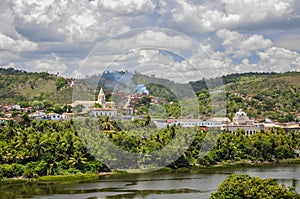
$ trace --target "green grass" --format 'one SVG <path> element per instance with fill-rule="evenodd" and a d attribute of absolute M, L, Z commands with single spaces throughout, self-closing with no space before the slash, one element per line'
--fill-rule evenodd
<path fill-rule="evenodd" d="M 226 162 L 219 163 L 215 165 L 205 166 L 199 165 L 191 167 L 191 170 L 206 169 L 227 169 L 231 168 L 250 167 L 264 167 L 280 165 L 285 166 L 283 165 L 296 164 L 300 164 L 300 158 L 295 158 L 297 159 L 286 159 L 275 162 L 256 162 L 252 163 L 247 160 L 242 160 L 235 162 L 232 163 Z"/>
<path fill-rule="evenodd" d="M 50 93 L 55 93 L 56 91 L 55 80 L 51 80 L 39 79 L 35 82 L 34 81 L 34 85 L 32 88 L 29 81 L 24 84 L 18 85 L 16 85 L 15 91 L 22 94 L 22 95 L 27 97 L 30 98 L 34 97 L 40 94 L 42 90 L 43 91 L 46 91 Z"/>
<path fill-rule="evenodd" d="M 42 176 L 38 178 L 39 181 L 44 182 L 62 181 L 71 181 L 88 180 L 94 180 L 99 178 L 98 174 L 75 174 L 73 175 L 65 175 L 47 176 Z"/>
<path fill-rule="evenodd" d="M 298 73 L 294 74 L 287 74 L 283 76 L 276 78 L 273 79 L 277 80 L 281 80 L 285 81 L 291 85 L 297 88 L 300 88 L 300 74 Z"/>
<path fill-rule="evenodd" d="M 8 185 L 17 184 L 21 184 L 29 182 L 33 182 L 37 180 L 36 179 L 32 179 L 20 178 L 4 178 L 0 180 L 0 186 L 3 185 Z"/>

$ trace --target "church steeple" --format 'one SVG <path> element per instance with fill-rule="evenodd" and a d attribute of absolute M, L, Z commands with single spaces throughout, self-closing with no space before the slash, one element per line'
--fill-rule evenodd
<path fill-rule="evenodd" d="M 103 108 L 105 108 L 105 105 L 106 101 L 104 92 L 102 86 L 98 95 L 98 98 L 97 102 L 102 105 Z"/>

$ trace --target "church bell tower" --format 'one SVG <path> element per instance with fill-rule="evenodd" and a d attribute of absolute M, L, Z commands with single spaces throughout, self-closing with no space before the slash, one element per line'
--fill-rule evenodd
<path fill-rule="evenodd" d="M 102 86 L 98 95 L 98 98 L 97 103 L 101 104 L 104 109 L 106 105 L 106 101 L 104 92 Z"/>

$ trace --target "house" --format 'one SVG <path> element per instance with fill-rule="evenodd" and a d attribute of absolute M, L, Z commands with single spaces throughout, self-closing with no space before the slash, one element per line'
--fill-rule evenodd
<path fill-rule="evenodd" d="M 19 105 L 14 105 L 10 108 L 17 110 L 21 110 L 21 106 Z"/>
<path fill-rule="evenodd" d="M 205 126 L 209 128 L 221 128 L 222 124 L 222 122 L 220 121 L 216 121 L 210 120 L 204 121 L 197 119 L 176 119 L 174 120 L 167 120 L 167 123 L 170 125 L 180 125 L 182 127 L 193 127 L 198 126 L 203 127 Z"/>
<path fill-rule="evenodd" d="M 43 115 L 44 116 L 47 114 L 45 112 L 40 110 L 41 111 L 37 111 L 29 115 L 31 117 L 37 119 L 35 120 L 43 119 Z"/>
<path fill-rule="evenodd" d="M 63 115 L 55 113 L 51 113 L 47 114 L 43 116 L 42 115 L 42 119 L 47 120 L 64 120 L 65 119 Z"/>
<path fill-rule="evenodd" d="M 113 117 L 117 116 L 117 110 L 113 108 L 93 108 L 90 110 L 90 114 L 92 117 L 96 117 L 98 116 L 102 117 L 106 116 Z"/>
<path fill-rule="evenodd" d="M 65 120 L 67 120 L 75 117 L 75 114 L 73 113 L 63 113 L 62 115 Z"/>
<path fill-rule="evenodd" d="M 272 131 L 270 130 L 280 128 L 282 127 L 278 125 L 273 123 L 262 123 L 263 129 L 266 131 Z"/>
<path fill-rule="evenodd" d="M 300 131 L 300 124 L 298 123 L 290 123 L 286 124 L 280 127 L 283 129 L 288 133 L 291 131 L 294 131 L 299 133 Z"/>
<path fill-rule="evenodd" d="M 222 126 L 222 128 L 220 129 L 228 131 L 234 134 L 237 130 L 244 130 L 247 136 L 248 135 L 253 135 L 257 132 L 261 130 L 262 130 L 262 126 L 257 124 L 258 125 L 226 125 Z"/>
<path fill-rule="evenodd" d="M 2 109 L 4 112 L 7 112 L 12 110 L 12 106 L 6 105 L 8 106 L 3 106 Z"/>

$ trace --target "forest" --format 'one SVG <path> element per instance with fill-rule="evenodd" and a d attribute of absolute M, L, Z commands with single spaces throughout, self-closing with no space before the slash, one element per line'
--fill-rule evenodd
<path fill-rule="evenodd" d="M 164 165 L 174 169 L 195 166 L 205 167 L 225 163 L 243 162 L 248 163 L 275 163 L 288 158 L 294 159 L 299 157 L 300 141 L 300 134 L 292 132 L 288 134 L 279 129 L 268 132 L 262 131 L 252 136 L 246 136 L 242 130 L 234 134 L 217 130 L 211 130 L 207 132 L 202 131 L 198 128 L 183 128 L 179 126 L 168 126 L 164 129 L 156 130 L 152 128 L 153 124 L 149 118 L 121 123 L 111 120 L 107 117 L 96 120 L 71 121 L 30 121 L 21 125 L 11 121 L 0 128 L 0 177 L 10 178 L 20 176 L 30 178 L 39 176 L 87 173 L 97 173 L 113 169 L 114 162 L 108 162 L 112 165 L 105 165 L 107 160 L 117 160 L 122 158 L 124 168 L 146 168 L 142 166 L 160 166 Z M 125 151 L 135 154 L 137 159 L 132 159 L 120 156 L 101 147 L 104 142 L 108 142 Z"/>

